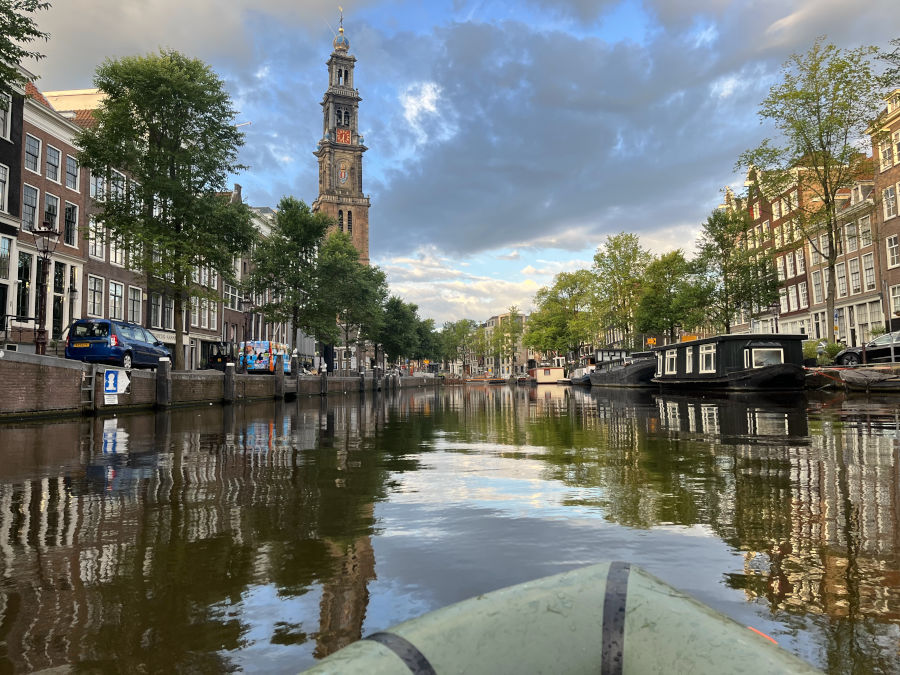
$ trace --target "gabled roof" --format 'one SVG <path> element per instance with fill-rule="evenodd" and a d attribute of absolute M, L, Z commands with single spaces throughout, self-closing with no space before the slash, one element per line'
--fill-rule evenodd
<path fill-rule="evenodd" d="M 26 95 L 51 110 L 55 110 L 49 102 L 33 83 L 34 82 L 28 82 L 25 87 Z"/>

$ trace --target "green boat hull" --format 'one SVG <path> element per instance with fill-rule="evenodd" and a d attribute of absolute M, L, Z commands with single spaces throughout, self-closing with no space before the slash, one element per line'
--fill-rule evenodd
<path fill-rule="evenodd" d="M 687 596 L 635 566 L 617 562 L 604 563 L 506 588 L 443 608 L 351 644 L 316 664 L 307 674 L 400 675 L 411 673 L 604 673 L 688 673 L 692 675 L 732 673 L 817 673 L 809 664 L 782 649 L 767 638 Z"/>

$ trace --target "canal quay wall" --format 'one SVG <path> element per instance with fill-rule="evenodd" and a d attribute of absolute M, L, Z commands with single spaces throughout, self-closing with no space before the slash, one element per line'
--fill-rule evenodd
<path fill-rule="evenodd" d="M 113 367 L 18 352 L 0 351 L 0 420 L 75 415 L 114 414 L 119 411 L 271 399 L 292 398 L 298 396 L 322 396 L 388 389 L 438 386 L 440 379 L 413 376 L 331 375 L 242 374 L 229 367 L 226 373 L 214 370 L 188 371 L 171 371 L 171 364 L 164 359 L 156 371 L 131 370 L 127 372 L 130 382 L 122 394 L 105 395 L 104 372 Z"/>

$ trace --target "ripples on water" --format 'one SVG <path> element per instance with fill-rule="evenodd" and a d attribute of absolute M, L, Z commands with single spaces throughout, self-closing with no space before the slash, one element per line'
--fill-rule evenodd
<path fill-rule="evenodd" d="M 819 667 L 834 673 L 900 672 L 900 470 L 898 466 L 898 408 L 893 399 L 702 399 L 628 391 L 504 387 L 405 391 L 394 395 L 207 408 L 114 418 L 0 427 L 0 673 L 25 672 L 70 664 L 89 671 L 294 672 L 367 633 L 483 592 L 603 560 L 629 560 L 746 625 L 752 625 Z"/>

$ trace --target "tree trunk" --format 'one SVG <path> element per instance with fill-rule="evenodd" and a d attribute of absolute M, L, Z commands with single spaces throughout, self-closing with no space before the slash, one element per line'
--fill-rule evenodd
<path fill-rule="evenodd" d="M 184 355 L 184 333 L 183 310 L 183 296 L 180 291 L 175 293 L 174 302 L 174 318 L 175 340 L 173 370 L 179 371 L 185 370 Z"/>

